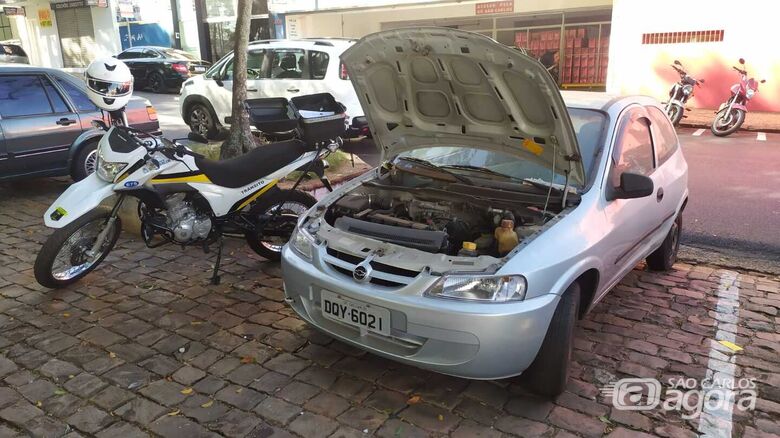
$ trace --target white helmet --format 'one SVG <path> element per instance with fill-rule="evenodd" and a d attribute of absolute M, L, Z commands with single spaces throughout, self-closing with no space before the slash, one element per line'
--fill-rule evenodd
<path fill-rule="evenodd" d="M 128 67 L 121 61 L 117 59 L 108 57 L 96 59 L 88 66 L 85 72 L 85 79 L 87 86 L 87 93 L 91 101 L 100 108 L 107 111 L 114 111 L 122 108 L 129 102 L 133 89 L 133 77 Z"/>

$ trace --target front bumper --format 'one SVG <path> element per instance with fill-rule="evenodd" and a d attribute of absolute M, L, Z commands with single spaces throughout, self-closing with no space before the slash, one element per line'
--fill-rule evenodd
<path fill-rule="evenodd" d="M 322 259 L 323 248 L 315 249 L 313 262 L 305 261 L 285 245 L 282 255 L 282 266 L 287 302 L 300 317 L 319 329 L 338 339 L 373 353 L 407 364 L 455 376 L 476 379 L 493 379 L 510 377 L 522 373 L 531 363 L 538 353 L 559 299 L 558 295 L 550 294 L 516 303 L 486 304 L 429 298 L 421 295 L 436 278 L 423 272 L 408 285 L 395 289 L 358 283 L 332 269 Z M 391 336 L 384 336 L 368 332 L 363 333 L 356 327 L 323 318 L 320 304 L 320 294 L 323 289 L 335 292 L 345 297 L 389 309 L 391 316 Z"/>

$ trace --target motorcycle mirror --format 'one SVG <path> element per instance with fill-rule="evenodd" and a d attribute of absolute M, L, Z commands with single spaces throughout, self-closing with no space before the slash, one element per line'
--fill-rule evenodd
<path fill-rule="evenodd" d="M 765 83 L 766 81 L 767 80 L 763 79 L 759 82 L 761 83 Z"/>
<path fill-rule="evenodd" d="M 208 139 L 202 135 L 192 132 L 190 132 L 187 137 L 188 140 L 194 141 L 200 143 L 206 144 L 208 143 Z"/>
<path fill-rule="evenodd" d="M 745 62 L 744 58 L 739 58 L 739 63 L 743 65 L 745 64 Z"/>
<path fill-rule="evenodd" d="M 700 84 L 701 83 L 705 83 L 705 79 L 699 79 Z"/>
<path fill-rule="evenodd" d="M 678 60 L 674 60 L 673 64 L 674 63 L 676 65 L 680 65 L 680 66 L 682 65 L 680 61 Z"/>

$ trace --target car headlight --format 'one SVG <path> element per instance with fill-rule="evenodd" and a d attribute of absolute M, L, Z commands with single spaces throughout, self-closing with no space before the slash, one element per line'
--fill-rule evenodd
<path fill-rule="evenodd" d="M 127 163 L 115 162 L 107 162 L 103 157 L 101 148 L 98 148 L 97 156 L 96 169 L 97 176 L 107 182 L 113 182 L 115 179 L 127 165 Z"/>
<path fill-rule="evenodd" d="M 746 91 L 746 95 L 748 99 L 752 99 L 755 94 L 755 90 L 753 89 L 749 89 L 749 87 Z"/>
<path fill-rule="evenodd" d="M 313 239 L 306 232 L 296 228 L 293 233 L 290 240 L 290 244 L 292 249 L 297 253 L 304 258 L 308 260 L 312 260 L 312 243 Z"/>
<path fill-rule="evenodd" d="M 444 275 L 424 294 L 431 297 L 486 302 L 501 302 L 520 301 L 525 298 L 526 288 L 526 280 L 523 276 L 517 275 L 489 276 L 473 275 Z"/>

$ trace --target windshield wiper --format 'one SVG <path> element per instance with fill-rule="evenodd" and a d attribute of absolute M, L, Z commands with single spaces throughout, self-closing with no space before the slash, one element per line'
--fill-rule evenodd
<path fill-rule="evenodd" d="M 488 168 L 470 165 L 455 164 L 453 165 L 446 165 L 438 166 L 441 168 L 450 169 L 459 169 L 478 172 L 487 174 L 507 179 L 522 181 L 521 179 L 505 174 L 492 170 Z"/>
<path fill-rule="evenodd" d="M 445 169 L 430 162 L 419 158 L 413 157 L 398 157 L 398 160 L 406 161 L 432 169 L 447 175 L 453 178 L 458 181 L 466 183 L 471 183 L 468 179 L 460 175 L 458 175 Z"/>

